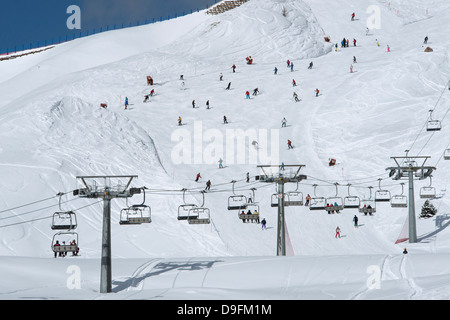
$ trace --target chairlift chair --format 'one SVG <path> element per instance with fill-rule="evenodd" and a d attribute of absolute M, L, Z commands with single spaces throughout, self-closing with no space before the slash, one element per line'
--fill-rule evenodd
<path fill-rule="evenodd" d="M 53 236 L 52 243 L 51 247 L 53 252 L 78 252 L 79 250 L 79 246 L 78 235 L 76 232 L 72 231 L 62 231 L 57 233 Z"/>
<path fill-rule="evenodd" d="M 450 149 L 446 149 L 444 152 L 444 160 L 450 160 Z"/>
<path fill-rule="evenodd" d="M 391 199 L 391 194 L 389 190 L 382 190 L 381 187 L 381 178 L 378 179 L 379 183 L 379 191 L 378 189 L 375 193 L 375 201 L 378 202 L 389 202 Z"/>
<path fill-rule="evenodd" d="M 233 180 L 232 183 L 233 183 L 232 188 L 233 195 L 228 198 L 228 210 L 240 210 L 245 209 L 248 201 L 247 197 L 244 195 L 236 195 L 234 191 L 234 185 L 236 181 Z"/>
<path fill-rule="evenodd" d="M 376 212 L 376 204 L 375 200 L 372 199 L 372 186 L 369 187 L 370 193 L 369 197 L 370 198 L 361 200 L 360 205 L 358 209 L 359 212 L 362 213 L 367 214 L 367 213 L 371 214 Z"/>
<path fill-rule="evenodd" d="M 122 209 L 120 213 L 120 217 L 119 224 L 124 225 L 137 225 L 145 223 L 152 223 L 151 216 L 151 208 L 145 204 L 145 188 L 142 188 L 144 196 L 143 197 L 143 202 L 140 204 L 135 204 L 130 207 Z"/>
<path fill-rule="evenodd" d="M 61 207 L 61 201 L 63 193 L 59 192 L 57 195 L 59 196 L 59 210 L 61 211 L 53 213 L 51 229 L 54 230 L 69 230 L 76 229 L 77 225 L 77 221 L 75 212 L 71 211 L 63 211 Z"/>
<path fill-rule="evenodd" d="M 210 222 L 210 209 L 206 207 L 204 207 L 205 201 L 205 191 L 201 191 L 203 198 L 202 204 L 200 206 L 189 209 L 188 214 L 188 219 L 187 219 L 189 224 L 209 224 Z"/>
<path fill-rule="evenodd" d="M 332 197 L 326 198 L 326 205 L 325 209 L 327 212 L 334 211 L 339 211 L 344 209 L 343 200 L 341 197 L 338 197 L 338 183 L 335 183 L 336 191 L 336 193 L 334 197 Z"/>
<path fill-rule="evenodd" d="M 426 198 L 424 199 L 431 198 L 435 198 L 436 196 L 436 189 L 430 184 L 432 184 L 431 179 L 431 175 L 428 177 L 430 178 L 430 182 L 429 186 L 425 186 L 420 189 L 420 198 Z"/>
<path fill-rule="evenodd" d="M 75 212 L 71 211 L 66 211 L 68 212 L 56 212 L 53 214 L 52 221 L 51 229 L 54 230 L 71 230 L 76 229 L 77 225 L 77 221 Z"/>
<path fill-rule="evenodd" d="M 238 216 L 244 223 L 248 221 L 257 221 L 255 222 L 259 223 L 260 212 L 259 209 L 259 205 L 258 205 L 254 203 L 248 205 L 246 211 L 242 210 L 242 212 L 239 212 Z M 249 209 L 251 213 L 248 213 Z"/>
<path fill-rule="evenodd" d="M 180 220 L 187 220 L 189 217 L 189 210 L 193 209 L 194 208 L 198 206 L 194 204 L 187 204 L 185 199 L 185 195 L 186 189 L 182 189 L 183 193 L 183 204 L 178 207 L 178 214 L 177 219 Z"/>
<path fill-rule="evenodd" d="M 438 120 L 433 120 L 432 118 L 432 114 L 433 110 L 429 110 L 430 116 L 429 115 L 429 119 L 427 122 L 427 126 L 426 130 L 429 131 L 437 131 L 441 130 L 441 122 Z"/>
<path fill-rule="evenodd" d="M 391 202 L 391 207 L 396 208 L 408 207 L 407 206 L 407 197 L 404 195 L 394 195 L 391 199 L 390 204 Z"/>
<path fill-rule="evenodd" d="M 297 181 L 297 186 L 295 190 L 294 191 L 290 191 L 285 194 L 285 198 L 284 205 L 287 206 L 303 206 L 303 193 L 299 191 L 298 190 L 298 183 Z"/>
<path fill-rule="evenodd" d="M 188 219 L 187 219 L 189 224 L 209 224 L 210 222 L 210 212 L 209 208 L 203 207 L 194 207 L 188 211 Z"/>
<path fill-rule="evenodd" d="M 309 206 L 310 210 L 324 210 L 326 206 L 326 199 L 323 197 L 318 197 L 316 194 L 316 189 L 317 185 L 315 184 L 313 185 L 314 189 L 314 197 L 311 197 L 310 204 Z"/>
<path fill-rule="evenodd" d="M 360 198 L 357 196 L 351 196 L 350 193 L 350 184 L 348 184 L 348 196 L 344 197 L 344 208 L 359 208 L 360 204 Z"/>

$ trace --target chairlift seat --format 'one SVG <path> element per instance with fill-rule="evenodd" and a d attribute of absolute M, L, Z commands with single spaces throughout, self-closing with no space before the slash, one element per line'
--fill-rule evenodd
<path fill-rule="evenodd" d="M 435 187 L 422 187 L 420 190 L 420 198 L 434 198 L 436 195 L 436 191 Z"/>
<path fill-rule="evenodd" d="M 233 195 L 235 196 L 230 196 L 228 199 L 228 210 L 239 210 L 246 209 L 247 207 L 247 203 L 248 201 L 246 196 L 242 195 Z"/>
<path fill-rule="evenodd" d="M 301 192 L 292 191 L 285 194 L 285 200 L 284 205 L 287 206 L 303 206 L 303 196 L 302 192 Z"/>
<path fill-rule="evenodd" d="M 360 200 L 359 197 L 355 196 L 348 196 L 344 198 L 344 208 L 359 208 L 360 204 Z"/>
<path fill-rule="evenodd" d="M 189 224 L 209 224 L 210 222 L 210 210 L 207 208 L 201 207 L 197 207 L 189 210 L 188 219 L 187 219 Z"/>
<path fill-rule="evenodd" d="M 437 131 L 441 130 L 441 122 L 438 120 L 429 120 L 427 124 L 427 131 Z"/>
<path fill-rule="evenodd" d="M 391 200 L 391 207 L 396 208 L 408 207 L 407 206 L 407 197 L 404 195 L 395 195 L 397 196 L 393 196 Z"/>
<path fill-rule="evenodd" d="M 73 211 L 68 211 L 66 212 L 56 212 L 53 214 L 52 221 L 51 229 L 54 230 L 71 230 L 76 229 L 77 226 L 76 215 Z"/>
<path fill-rule="evenodd" d="M 252 214 L 239 214 L 239 219 L 241 219 L 244 221 L 242 222 L 250 221 L 248 220 L 259 222 L 259 214 L 254 214 L 254 213 Z"/>
<path fill-rule="evenodd" d="M 386 190 L 377 190 L 375 193 L 375 201 L 378 202 L 388 202 L 391 200 L 391 196 L 390 191 Z"/>
<path fill-rule="evenodd" d="M 189 210 L 194 208 L 197 206 L 194 204 L 183 204 L 185 205 L 180 205 L 178 209 L 178 215 L 177 219 L 180 220 L 188 220 L 189 216 Z"/>
<path fill-rule="evenodd" d="M 444 152 L 444 160 L 450 160 L 450 149 L 446 149 Z"/>
<path fill-rule="evenodd" d="M 326 206 L 326 199 L 323 197 L 313 197 L 315 198 L 311 198 L 309 207 L 311 211 L 312 210 L 324 210 Z"/>

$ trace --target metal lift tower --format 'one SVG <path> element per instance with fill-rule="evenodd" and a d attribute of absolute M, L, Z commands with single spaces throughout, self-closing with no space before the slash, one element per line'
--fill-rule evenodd
<path fill-rule="evenodd" d="M 285 204 L 284 183 L 297 183 L 307 178 L 307 175 L 299 175 L 300 169 L 306 165 L 258 165 L 257 167 L 261 169 L 263 174 L 259 176 L 256 176 L 256 180 L 267 183 L 277 183 L 278 203 L 278 213 L 277 236 L 277 256 L 286 256 L 285 235 L 285 221 L 284 208 Z"/>
<path fill-rule="evenodd" d="M 132 196 L 141 192 L 141 188 L 132 188 L 128 189 L 133 179 L 138 177 L 135 174 L 130 176 L 76 176 L 77 180 L 81 181 L 84 188 L 74 190 L 72 195 L 87 198 L 98 198 L 103 199 L 103 220 L 102 243 L 101 271 L 100 288 L 100 293 L 108 293 L 112 292 L 112 277 L 111 254 L 111 200 L 114 198 L 127 198 Z"/>

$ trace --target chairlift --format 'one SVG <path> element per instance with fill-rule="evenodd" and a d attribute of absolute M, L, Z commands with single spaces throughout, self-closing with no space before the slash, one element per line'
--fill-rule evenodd
<path fill-rule="evenodd" d="M 381 178 L 378 179 L 379 183 L 379 191 L 378 189 L 375 193 L 375 201 L 378 202 L 389 202 L 391 199 L 391 194 L 389 190 L 382 190 L 381 187 Z"/>
<path fill-rule="evenodd" d="M 61 207 L 61 200 L 63 193 L 59 192 L 61 193 L 56 194 L 59 196 L 59 210 L 61 211 L 53 213 L 51 229 L 54 230 L 71 230 L 76 229 L 77 225 L 77 221 L 75 212 L 71 211 L 63 211 Z"/>
<path fill-rule="evenodd" d="M 350 193 L 350 185 L 352 184 L 348 184 L 348 196 L 344 197 L 344 208 L 359 208 L 360 204 L 360 198 L 357 196 L 351 196 Z"/>
<path fill-rule="evenodd" d="M 259 223 L 260 217 L 259 205 L 255 204 L 256 203 L 252 203 L 248 205 L 246 211 L 242 210 L 238 215 L 239 217 L 244 223 L 250 221 Z"/>
<path fill-rule="evenodd" d="M 63 253 L 70 252 L 77 253 L 79 250 L 79 246 L 78 235 L 76 232 L 72 231 L 62 231 L 57 233 L 53 236 L 52 243 L 51 247 L 53 252 L 58 253 Z"/>
<path fill-rule="evenodd" d="M 370 194 L 368 199 L 365 199 L 361 200 L 358 210 L 360 213 L 364 213 L 366 215 L 368 212 L 371 216 L 372 213 L 376 212 L 376 204 L 375 200 L 372 199 L 372 186 L 369 187 Z"/>
<path fill-rule="evenodd" d="M 195 207 L 189 210 L 188 213 L 188 219 L 187 219 L 189 224 L 209 224 L 210 222 L 210 209 L 206 207 L 204 207 L 205 199 L 205 191 L 202 191 L 203 199 L 201 206 Z"/>
<path fill-rule="evenodd" d="M 315 184 L 313 185 L 314 189 L 314 197 L 311 197 L 310 204 L 309 206 L 310 210 L 324 210 L 326 206 L 326 199 L 323 197 L 318 197 L 316 194 L 316 190 L 317 184 Z"/>
<path fill-rule="evenodd" d="M 433 110 L 429 110 L 430 116 L 429 114 L 429 119 L 427 122 L 427 131 L 437 131 L 441 130 L 441 122 L 438 120 L 433 120 L 432 118 L 432 114 Z"/>
<path fill-rule="evenodd" d="M 183 204 L 178 207 L 178 215 L 177 219 L 180 220 L 187 220 L 189 217 L 189 210 L 190 210 L 196 207 L 196 205 L 194 204 L 187 204 L 185 200 L 185 193 L 186 189 L 183 189 Z"/>
<path fill-rule="evenodd" d="M 228 198 L 228 210 L 240 210 L 245 209 L 248 201 L 247 197 L 244 195 L 236 195 L 234 191 L 234 185 L 236 181 L 233 180 L 232 183 L 233 183 L 232 188 L 233 195 Z"/>
<path fill-rule="evenodd" d="M 450 160 L 450 149 L 446 149 L 444 152 L 444 160 Z"/>
<path fill-rule="evenodd" d="M 122 209 L 120 213 L 120 217 L 119 224 L 124 225 L 139 225 L 145 223 L 152 223 L 151 216 L 151 208 L 145 204 L 145 188 L 141 188 L 143 191 L 143 202 L 140 204 L 135 204 L 130 207 Z"/>
<path fill-rule="evenodd" d="M 406 202 L 408 201 L 406 195 L 403 195 L 404 189 L 404 183 L 401 183 L 402 189 L 402 193 L 399 195 L 394 195 L 391 200 L 390 203 L 391 203 L 391 207 L 396 208 L 398 208 L 407 207 L 408 203 Z"/>
<path fill-rule="evenodd" d="M 335 183 L 336 193 L 334 197 L 330 197 L 326 199 L 326 205 L 325 209 L 328 213 L 336 211 L 337 212 L 344 209 L 343 200 L 341 197 L 338 197 L 338 183 Z"/>
<path fill-rule="evenodd" d="M 420 189 L 420 198 L 435 198 L 436 196 L 436 191 L 435 187 L 432 187 L 431 175 L 429 176 L 430 182 L 429 186 L 425 186 Z"/>
<path fill-rule="evenodd" d="M 298 183 L 297 181 L 297 186 L 295 190 L 296 191 L 290 191 L 285 194 L 285 198 L 284 205 L 287 206 L 303 206 L 303 193 L 299 191 L 298 190 Z"/>

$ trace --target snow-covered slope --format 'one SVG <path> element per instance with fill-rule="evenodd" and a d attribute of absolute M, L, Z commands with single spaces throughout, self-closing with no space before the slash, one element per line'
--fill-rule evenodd
<path fill-rule="evenodd" d="M 416 265 L 432 253 L 439 266 L 450 246 L 445 221 L 450 204 L 445 193 L 450 170 L 441 153 L 450 145 L 447 114 L 450 97 L 447 85 L 450 74 L 448 51 L 450 40 L 445 35 L 449 7 L 445 1 L 420 2 L 378 1 L 382 25 L 366 34 L 369 1 L 336 1 L 252 0 L 237 8 L 216 16 L 199 13 L 151 25 L 109 32 L 63 44 L 44 52 L 0 63 L 0 126 L 1 220 L 0 253 L 8 262 L 0 277 L 15 277 L 12 267 L 25 259 L 39 267 L 29 279 L 35 279 L 40 269 L 59 263 L 63 269 L 74 263 L 89 270 L 84 291 L 66 293 L 62 286 L 58 297 L 80 297 L 99 283 L 92 266 L 98 267 L 101 249 L 102 204 L 94 199 L 79 199 L 69 192 L 77 187 L 77 175 L 138 175 L 132 186 L 147 186 L 146 203 L 152 207 L 152 224 L 136 226 L 118 225 L 120 209 L 143 200 L 138 194 L 128 201 L 113 199 L 112 255 L 115 273 L 115 291 L 122 293 L 136 285 L 145 291 L 119 298 L 154 298 L 170 282 L 190 276 L 200 280 L 179 285 L 196 288 L 190 298 L 225 298 L 234 290 L 248 290 L 258 299 L 327 298 L 331 296 L 304 294 L 336 283 L 353 282 L 332 298 L 377 298 L 396 293 L 393 285 L 384 293 L 367 292 L 367 266 L 379 265 L 385 280 L 407 281 L 409 286 L 397 293 L 400 298 L 422 297 L 417 284 L 405 279 L 419 275 Z M 289 247 L 296 257 L 276 259 L 276 209 L 269 205 L 275 186 L 253 180 L 260 172 L 256 166 L 276 157 L 276 163 L 303 164 L 308 179 L 298 185 L 303 194 L 333 197 L 338 183 L 338 196 L 350 194 L 369 198 L 369 187 L 390 189 L 392 195 L 402 193 L 400 182 L 389 179 L 385 168 L 395 165 L 390 156 L 402 156 L 407 148 L 411 155 L 429 155 L 437 169 L 431 181 L 443 198 L 433 201 L 444 223 L 438 226 L 437 220 L 417 220 L 420 243 L 410 247 L 419 255 L 412 262 L 400 255 L 403 245 L 395 244 L 407 215 L 407 209 L 390 208 L 389 203 L 378 204 L 375 216 L 362 216 L 354 209 L 332 215 L 302 207 L 285 208 Z M 58 210 L 58 192 L 64 192 L 62 210 L 76 210 L 81 256 L 63 262 L 54 259 L 50 246 L 54 232 L 50 228 L 51 214 Z M 248 196 L 254 186 L 261 214 L 268 222 L 267 232 L 258 224 L 242 223 L 235 212 L 227 210 L 227 201 L 232 192 L 231 180 L 236 180 L 235 192 Z M 212 180 L 212 190 L 205 195 L 205 205 L 211 209 L 211 225 L 191 225 L 177 219 L 178 206 L 183 204 L 182 187 L 187 189 L 185 202 L 201 203 L 206 180 Z M 236 265 L 262 272 L 281 267 L 280 276 L 259 295 L 258 279 L 234 283 L 214 282 L 215 278 L 234 277 L 237 272 L 226 267 Z M 245 140 L 246 150 L 241 151 L 228 134 L 241 130 L 257 133 L 259 162 L 252 162 L 253 136 Z M 18 298 L 23 290 L 31 290 L 33 298 L 48 295 L 24 281 L 13 295 L 14 283 L 5 287 L 3 298 Z M 431 133 L 423 130 L 431 108 L 435 119 L 442 119 L 442 131 Z M 143 100 L 150 90 L 145 81 L 148 75 L 153 76 L 156 95 L 144 104 Z M 333 49 L 342 38 L 357 39 L 357 47 Z M 430 181 L 416 181 L 416 210 L 420 211 L 419 189 Z M 175 289 L 161 296 L 169 299 L 186 297 Z M 432 53 L 423 52 L 424 35 L 429 35 Z M 447 277 L 446 271 L 435 268 L 427 276 Z M 258 87 L 260 94 L 247 100 L 244 93 Z M 353 215 L 359 215 L 361 227 L 353 228 Z M 343 237 L 336 240 L 334 229 L 340 226 Z M 329 168 L 328 158 L 337 158 L 338 165 Z M 204 261 L 206 269 L 196 268 L 193 262 Z M 296 148 L 289 150 L 285 142 L 290 138 Z M 275 138 L 270 150 L 262 142 Z M 398 265 L 399 271 L 392 271 L 386 262 Z M 344 274 L 352 264 L 358 273 Z M 296 91 L 302 101 L 295 103 L 292 92 Z M 223 169 L 217 168 L 220 156 L 225 160 Z M 246 65 L 246 56 L 253 56 L 253 65 Z M 287 128 L 280 128 L 283 117 L 289 122 Z M 294 63 L 293 71 L 285 65 L 288 59 Z M 177 117 L 182 116 L 184 126 L 177 126 Z M 202 177 L 199 183 L 193 180 L 199 171 Z M 286 185 L 286 191 L 295 190 L 296 185 Z M 350 21 L 351 12 L 356 12 L 356 21 Z M 124 111 L 125 96 L 131 103 Z M 312 271 L 329 273 L 307 276 Z M 247 171 L 253 179 L 245 183 Z M 323 283 L 309 281 L 320 277 Z M 331 263 L 339 268 L 327 270 Z M 180 150 L 185 152 L 182 164 Z M 229 123 L 223 124 L 225 114 Z"/>

